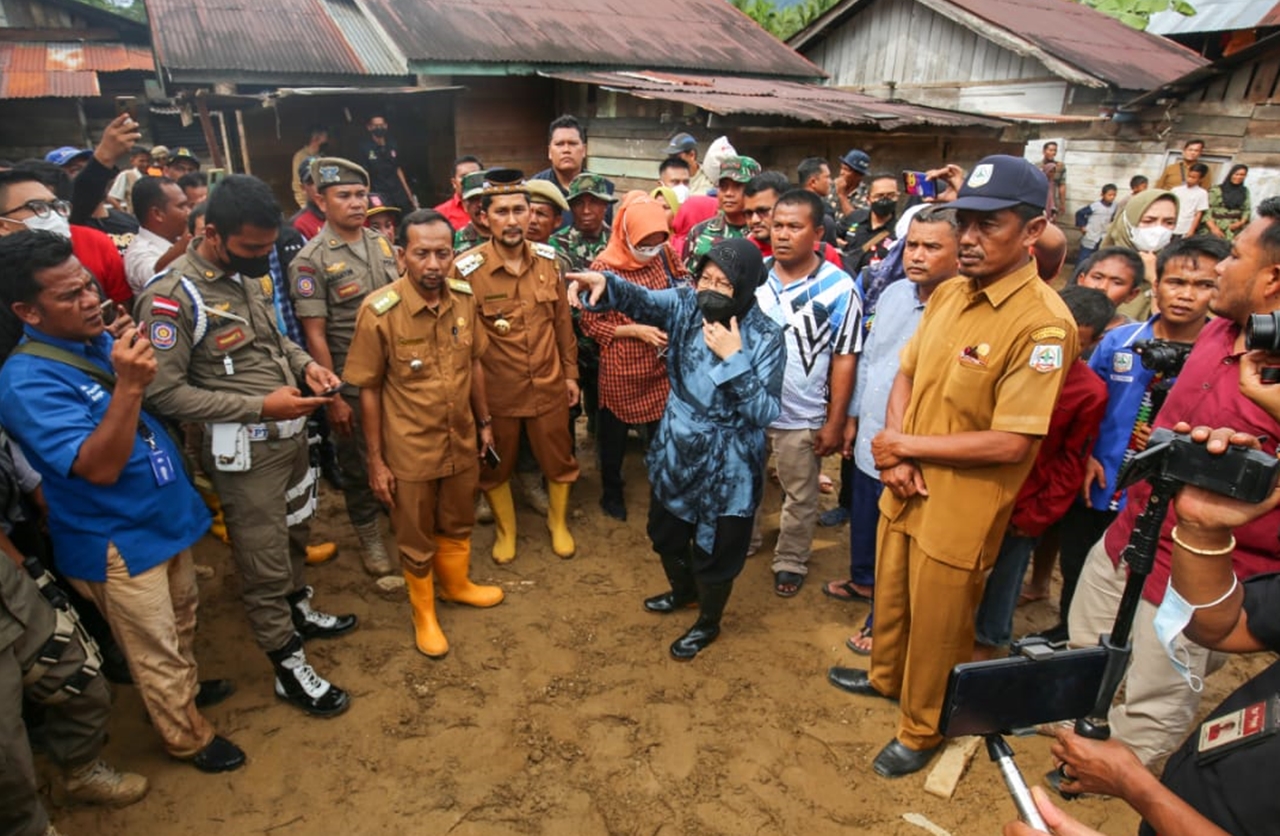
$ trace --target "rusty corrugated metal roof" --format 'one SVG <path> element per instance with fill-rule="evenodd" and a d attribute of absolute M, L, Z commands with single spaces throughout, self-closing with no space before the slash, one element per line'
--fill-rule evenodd
<path fill-rule="evenodd" d="M 534 64 L 567 68 L 576 65 L 638 69 L 647 67 L 780 77 L 822 78 L 823 71 L 776 39 L 724 0 L 468 0 L 364 0 L 366 5 L 396 42 L 417 72 L 436 64 Z"/>
<path fill-rule="evenodd" d="M 89 97 L 100 95 L 97 72 L 154 71 L 154 63 L 150 51 L 144 47 L 115 43 L 91 42 L 0 42 L 0 98 Z"/>
<path fill-rule="evenodd" d="M 914 126 L 983 127 L 1000 128 L 1007 124 L 997 119 L 897 102 L 889 102 L 870 96 L 832 87 L 788 81 L 764 80 L 736 77 L 679 75 L 656 71 L 646 72 L 548 72 L 543 74 L 565 81 L 594 85 L 644 98 L 667 100 L 692 105 L 720 115 L 769 115 L 825 125 L 874 125 L 885 131 Z"/>

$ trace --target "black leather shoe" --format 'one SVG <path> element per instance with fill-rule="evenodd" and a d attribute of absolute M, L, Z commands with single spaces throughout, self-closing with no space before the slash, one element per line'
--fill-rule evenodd
<path fill-rule="evenodd" d="M 244 765 L 246 759 L 243 751 L 232 742 L 220 736 L 215 735 L 213 739 L 191 759 L 191 763 L 202 772 L 211 773 L 218 773 L 236 770 Z"/>
<path fill-rule="evenodd" d="M 304 640 L 320 638 L 324 639 L 338 637 L 348 633 L 356 627 L 358 620 L 355 614 L 333 615 L 320 612 L 311 608 L 310 600 L 314 593 L 312 586 L 306 586 L 288 596 L 294 628 Z"/>
<path fill-rule="evenodd" d="M 678 597 L 673 590 L 644 599 L 643 605 L 646 611 L 658 614 L 669 614 L 696 604 L 696 598 L 684 600 Z"/>
<path fill-rule="evenodd" d="M 627 521 L 627 512 L 625 504 L 620 497 L 606 495 L 601 498 L 600 502 L 600 506 L 603 512 L 608 516 L 621 521 Z"/>
<path fill-rule="evenodd" d="M 196 708 L 207 708 L 221 703 L 235 692 L 234 683 L 228 679 L 212 679 L 199 682 L 199 688 L 194 700 Z"/>
<path fill-rule="evenodd" d="M 855 668 L 835 666 L 828 670 L 828 681 L 837 688 L 856 695 L 888 698 L 873 687 L 870 681 L 868 671 Z"/>
<path fill-rule="evenodd" d="M 700 617 L 691 629 L 670 645 L 670 655 L 678 661 L 690 661 L 702 650 L 714 642 L 720 632 L 719 622 L 712 622 Z"/>
<path fill-rule="evenodd" d="M 926 766 L 940 747 L 936 746 L 925 750 L 912 750 L 902 744 L 895 738 L 888 743 L 875 758 L 873 762 L 874 771 L 883 778 L 895 778 L 914 773 Z"/>
<path fill-rule="evenodd" d="M 346 692 L 319 676 L 307 662 L 300 637 L 295 635 L 283 649 L 268 654 L 276 673 L 274 688 L 277 697 L 314 716 L 331 717 L 341 714 L 349 707 L 350 697 Z"/>

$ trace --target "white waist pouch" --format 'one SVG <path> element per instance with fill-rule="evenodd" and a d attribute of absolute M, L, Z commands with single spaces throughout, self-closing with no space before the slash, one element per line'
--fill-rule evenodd
<path fill-rule="evenodd" d="M 251 451 L 249 431 L 245 425 L 237 423 L 216 423 L 208 425 L 211 435 L 211 450 L 216 469 L 225 472 L 239 472 L 248 471 L 251 467 Z"/>

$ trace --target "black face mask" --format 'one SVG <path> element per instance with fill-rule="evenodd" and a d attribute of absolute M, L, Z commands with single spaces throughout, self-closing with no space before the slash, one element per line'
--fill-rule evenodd
<path fill-rule="evenodd" d="M 270 254 L 251 258 L 238 255 L 224 248 L 226 260 L 226 269 L 229 274 L 237 274 L 247 278 L 255 278 L 268 275 L 270 271 Z"/>
<path fill-rule="evenodd" d="M 894 212 L 896 208 L 896 200 L 890 199 L 879 199 L 870 204 L 871 211 L 879 217 L 883 218 L 891 216 Z"/>
<path fill-rule="evenodd" d="M 716 291 L 705 290 L 697 292 L 696 297 L 698 306 L 707 321 L 721 324 L 727 327 L 731 318 L 735 315 L 736 309 L 735 301 L 732 297 Z"/>
<path fill-rule="evenodd" d="M 384 137 L 387 133 L 388 129 L 385 127 L 374 127 L 370 132 L 373 136 L 380 137 Z"/>

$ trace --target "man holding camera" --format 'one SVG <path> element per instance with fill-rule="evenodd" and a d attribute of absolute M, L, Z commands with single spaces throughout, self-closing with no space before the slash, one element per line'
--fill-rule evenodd
<path fill-rule="evenodd" d="M 1153 426 L 1157 428 L 1184 422 L 1194 425 L 1227 426 L 1263 439 L 1262 449 L 1274 454 L 1280 422 L 1243 394 L 1234 373 L 1245 351 L 1244 327 L 1252 314 L 1280 311 L 1280 200 L 1270 199 L 1259 206 L 1258 217 L 1232 245 L 1231 254 L 1216 266 L 1218 281 L 1209 309 L 1220 317 L 1205 325 Z M 1153 623 L 1168 584 L 1173 546 L 1172 530 L 1178 522 L 1177 506 L 1162 527 L 1154 568 L 1146 583 L 1134 622 L 1133 660 L 1125 681 L 1125 699 L 1109 712 L 1113 736 L 1125 742 L 1148 765 L 1174 749 L 1189 728 L 1199 705 L 1199 680 L 1221 663 L 1208 648 L 1191 638 L 1177 641 L 1178 653 L 1189 669 L 1181 674 L 1170 663 Z M 1087 556 L 1067 620 L 1072 645 L 1093 645 L 1100 634 L 1111 630 L 1128 572 L 1119 558 L 1152 491 L 1142 482 L 1129 490 L 1128 504 Z M 1280 570 L 1279 511 L 1273 510 L 1237 529 L 1233 566 L 1240 579 Z"/>
<path fill-rule="evenodd" d="M 943 283 L 934 293 L 918 330 L 904 349 L 886 413 L 886 428 L 872 440 L 872 453 L 887 489 L 880 501 L 871 671 L 833 667 L 828 676 L 834 686 L 855 694 L 900 699 L 901 710 L 897 733 L 872 764 L 882 777 L 899 777 L 922 769 L 942 742 L 938 729 L 949 671 L 972 656 L 975 614 L 987 574 L 995 562 L 1017 491 L 1029 472 L 1070 363 L 1078 354 L 1076 327 L 1067 306 L 1039 278 L 1030 251 L 1048 223 L 1043 213 L 1049 182 L 1029 161 L 996 155 L 979 162 L 949 207 L 958 211 L 960 278 Z"/>

